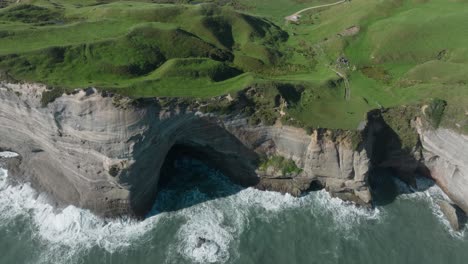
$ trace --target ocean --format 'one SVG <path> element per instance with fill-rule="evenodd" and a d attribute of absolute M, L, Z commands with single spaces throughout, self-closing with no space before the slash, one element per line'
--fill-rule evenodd
<path fill-rule="evenodd" d="M 382 198 L 373 209 L 362 208 L 332 197 L 324 191 L 311 192 L 299 198 L 272 192 L 266 192 L 237 186 L 219 172 L 189 158 L 180 158 L 173 180 L 160 189 L 153 209 L 143 221 L 128 219 L 102 219 L 85 210 L 72 206 L 55 210 L 46 195 L 38 193 L 27 184 L 12 186 L 8 180 L 8 171 L 0 168 L 0 263 L 127 263 L 240 263 L 244 264 L 257 263 L 288 264 L 301 263 L 380 263 L 466 263 L 468 256 L 468 238 L 464 229 L 458 233 L 452 230 L 435 202 L 436 198 L 444 195 L 439 188 L 426 179 L 417 179 L 421 190 L 414 191 L 392 176 L 384 175 L 401 194 L 390 199 Z"/>

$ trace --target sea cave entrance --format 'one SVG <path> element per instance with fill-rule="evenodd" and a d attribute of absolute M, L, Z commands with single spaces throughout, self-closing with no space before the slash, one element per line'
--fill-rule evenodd
<path fill-rule="evenodd" d="M 120 179 L 122 184 L 129 186 L 130 192 L 130 209 L 137 217 L 145 217 L 154 208 L 161 196 L 159 192 L 172 188 L 178 184 L 182 188 L 186 183 L 205 184 L 205 178 L 216 182 L 215 175 L 222 175 L 218 178 L 228 179 L 233 184 L 245 187 L 258 185 L 259 179 L 256 173 L 259 162 L 259 156 L 253 149 L 245 145 L 226 128 L 211 120 L 194 116 L 181 116 L 166 120 L 145 136 L 144 140 L 134 147 L 134 162 L 128 171 L 123 173 L 124 176 Z M 211 185 L 211 193 L 205 193 L 211 199 L 232 194 L 226 191 L 219 190 L 216 185 Z M 183 205 L 160 207 L 158 212 L 183 209 Z M 190 206 L 188 202 L 185 207 Z"/>
<path fill-rule="evenodd" d="M 258 179 L 255 173 L 255 165 L 257 161 L 257 156 L 252 152 L 245 156 L 245 149 L 239 152 L 226 149 L 220 150 L 215 147 L 208 144 L 203 145 L 192 141 L 177 141 L 168 151 L 158 173 L 159 178 L 153 194 L 151 209 L 147 210 L 145 217 L 151 216 L 159 213 L 180 210 L 203 202 L 228 196 L 235 194 L 240 191 L 245 187 L 257 185 Z M 240 148 L 237 144 L 234 149 Z"/>

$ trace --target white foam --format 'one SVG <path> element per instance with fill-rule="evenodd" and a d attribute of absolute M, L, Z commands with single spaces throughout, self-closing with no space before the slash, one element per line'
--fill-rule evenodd
<path fill-rule="evenodd" d="M 120 248 L 128 246 L 133 243 L 144 234 L 154 225 L 157 218 L 151 220 L 140 222 L 135 222 L 123 219 L 119 220 L 107 221 L 94 215 L 89 211 L 70 206 L 58 212 L 47 202 L 47 198 L 44 195 L 40 195 L 27 184 L 13 186 L 8 183 L 8 172 L 0 167 L 0 219 L 0 226 L 8 225 L 11 221 L 15 221 L 19 217 L 25 217 L 32 220 L 33 228 L 33 237 L 45 242 L 47 249 L 43 254 L 38 262 L 47 263 L 68 263 L 76 259 L 77 254 L 90 249 L 96 246 L 102 247 L 109 252 L 114 252 Z"/>
<path fill-rule="evenodd" d="M 178 241 L 174 251 L 193 263 L 224 263 L 237 257 L 239 243 L 238 239 L 248 226 L 253 213 L 255 212 L 257 217 L 267 220 L 272 218 L 275 214 L 280 212 L 285 209 L 296 207 L 300 204 L 300 200 L 289 195 L 282 195 L 278 193 L 268 192 L 263 192 L 252 188 L 247 188 L 233 195 L 212 200 L 181 210 L 176 213 L 185 218 L 185 222 L 178 231 L 176 237 Z"/>
<path fill-rule="evenodd" d="M 217 178 L 215 184 L 220 188 L 238 190 L 236 194 L 206 201 L 206 194 L 195 188 L 183 193 L 169 191 L 160 195 L 172 199 L 177 198 L 183 203 L 191 204 L 194 200 L 200 203 L 175 212 L 159 214 L 139 223 L 127 219 L 106 221 L 85 210 L 70 206 L 58 212 L 47 202 L 47 197 L 38 194 L 27 184 L 15 186 L 8 184 L 7 171 L 0 168 L 0 226 L 5 225 L 19 217 L 25 217 L 31 220 L 33 227 L 33 237 L 44 242 L 46 249 L 42 254 L 39 263 L 65 263 L 76 262 L 80 254 L 95 247 L 99 247 L 111 253 L 136 243 L 145 244 L 144 238 L 151 239 L 146 234 L 157 226 L 161 219 L 181 220 L 182 224 L 178 228 L 169 248 L 167 263 L 178 263 L 181 257 L 193 263 L 224 263 L 238 258 L 239 238 L 248 227 L 250 219 L 260 219 L 266 223 L 292 209 L 305 208 L 313 215 L 327 214 L 332 218 L 338 231 L 345 231 L 345 236 L 350 236 L 350 231 L 357 225 L 364 224 L 368 220 L 377 219 L 380 212 L 360 208 L 332 197 L 325 191 L 314 192 L 299 198 L 274 192 L 264 192 L 252 188 L 242 189 L 232 186 L 228 180 Z"/>
<path fill-rule="evenodd" d="M 230 258 L 229 249 L 230 244 L 234 239 L 242 230 L 242 226 L 229 226 L 224 224 L 226 215 L 222 211 L 207 204 L 192 207 L 185 212 L 188 221 L 181 227 L 177 233 L 180 243 L 177 243 L 177 251 L 185 257 L 194 262 L 199 263 L 206 263 L 225 262 Z"/>
<path fill-rule="evenodd" d="M 460 239 L 464 239 L 467 226 L 462 227 L 460 231 L 454 231 L 447 218 L 440 208 L 437 202 L 439 200 L 444 200 L 453 203 L 451 200 L 440 187 L 436 185 L 434 181 L 427 178 L 420 177 L 416 178 L 416 188 L 412 188 L 397 178 L 394 178 L 394 180 L 397 185 L 399 190 L 406 193 L 399 196 L 402 199 L 420 199 L 425 201 L 428 203 L 433 214 L 440 222 L 452 237 Z"/>
<path fill-rule="evenodd" d="M 14 152 L 6 151 L 2 151 L 4 152 L 0 152 L 0 158 L 14 158 L 19 156 L 20 155 Z"/>
<path fill-rule="evenodd" d="M 281 194 L 276 192 L 264 191 L 259 191 L 252 188 L 248 188 L 240 193 L 238 201 L 242 206 L 253 207 L 257 207 L 269 212 L 278 212 L 287 209 L 295 208 L 301 205 L 304 201 L 304 199 L 294 197 L 289 194 Z"/>
<path fill-rule="evenodd" d="M 160 192 L 159 197 L 170 202 L 177 200 L 184 204 L 187 198 L 187 204 L 194 201 L 202 202 L 196 205 L 186 208 L 175 213 L 185 219 L 176 235 L 177 244 L 170 249 L 171 254 L 177 254 L 194 263 L 222 263 L 237 258 L 239 238 L 244 231 L 248 228 L 250 219 L 258 219 L 268 223 L 291 210 L 304 207 L 306 214 L 310 208 L 311 215 L 322 213 L 328 214 L 327 218 L 332 217 L 338 224 L 338 231 L 350 231 L 354 225 L 363 223 L 365 219 L 376 219 L 379 214 L 379 210 L 375 211 L 357 207 L 350 203 L 345 203 L 338 199 L 330 197 L 328 193 L 324 191 L 309 194 L 303 197 L 297 198 L 287 194 L 281 194 L 276 192 L 260 191 L 252 188 L 242 189 L 233 185 L 227 178 L 212 171 L 206 175 L 211 183 L 215 185 L 217 189 L 227 191 L 234 194 L 212 200 L 206 201 L 206 195 L 196 187 L 184 193 L 169 191 Z M 193 171 L 197 163 L 190 160 L 189 169 Z M 181 168 L 185 168 L 185 163 L 180 163 Z M 159 212 L 156 207 L 153 212 Z"/>
<path fill-rule="evenodd" d="M 311 214 L 329 214 L 335 222 L 338 231 L 344 231 L 344 237 L 354 237 L 349 231 L 358 225 L 363 224 L 368 220 L 377 220 L 380 214 L 378 209 L 374 210 L 358 207 L 353 204 L 344 202 L 337 198 L 333 198 L 325 191 L 314 192 L 299 198 L 294 197 L 288 194 L 284 195 L 276 192 L 261 191 L 251 188 L 247 188 L 234 195 L 205 202 L 196 206 L 181 210 L 178 214 L 182 215 L 187 219 L 177 233 L 178 246 L 172 250 L 194 263 L 222 263 L 237 258 L 239 243 L 239 238 L 249 225 L 249 219 L 255 218 L 261 219 L 267 223 L 290 210 L 299 208 L 310 209 Z M 200 243 L 201 237 L 205 243 Z"/>
<path fill-rule="evenodd" d="M 336 227 L 346 230 L 350 230 L 363 223 L 369 220 L 376 220 L 380 219 L 381 213 L 378 208 L 372 209 L 357 206 L 353 203 L 344 201 L 338 198 L 332 197 L 329 193 L 324 190 L 322 190 L 316 193 L 315 201 L 316 207 L 314 208 L 316 213 L 318 213 L 325 209 L 325 211 L 331 214 Z"/>

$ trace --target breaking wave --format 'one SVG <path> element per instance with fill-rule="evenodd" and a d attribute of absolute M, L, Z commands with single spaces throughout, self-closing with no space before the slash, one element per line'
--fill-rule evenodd
<path fill-rule="evenodd" d="M 90 249 L 94 247 L 100 247 L 112 253 L 123 247 L 127 247 L 133 243 L 150 229 L 151 225 L 155 225 L 156 219 L 148 221 L 138 222 L 126 219 L 107 221 L 94 215 L 90 212 L 73 206 L 69 206 L 61 210 L 54 209 L 45 195 L 39 194 L 27 184 L 13 186 L 8 183 L 8 171 L 0 168 L 0 212 L 0 227 L 7 227 L 20 219 L 30 222 L 32 226 L 31 233 L 32 238 L 40 241 L 46 248 L 39 258 L 39 263 L 67 263 L 75 260 L 76 254 Z"/>
<path fill-rule="evenodd" d="M 158 203 L 146 220 L 140 222 L 129 219 L 107 220 L 96 216 L 89 211 L 72 206 L 58 210 L 53 207 L 45 195 L 37 193 L 29 184 L 11 185 L 8 181 L 8 172 L 0 168 L 0 212 L 0 227 L 7 227 L 19 219 L 29 222 L 32 227 L 30 231 L 35 243 L 41 244 L 43 248 L 39 254 L 39 263 L 79 263 L 79 256 L 96 248 L 112 253 L 133 246 L 144 245 L 154 239 L 162 222 L 180 221 L 180 225 L 176 229 L 173 240 L 168 247 L 165 263 L 180 263 L 180 259 L 193 263 L 223 263 L 238 258 L 239 237 L 249 226 L 251 219 L 259 219 L 266 224 L 286 211 L 299 208 L 307 210 L 315 217 L 325 214 L 333 217 L 337 230 L 348 231 L 354 226 L 378 217 L 379 211 L 360 208 L 332 197 L 324 191 L 315 192 L 299 198 L 272 192 L 259 191 L 252 188 L 243 189 L 233 184 L 218 172 L 208 170 L 206 181 L 193 186 L 187 186 L 179 190 L 163 190 L 158 195 Z M 180 203 L 197 204 L 172 212 L 163 212 L 161 205 L 175 201 Z M 234 194 L 214 199 L 206 199 L 224 192 Z M 218 186 L 215 193 L 207 191 L 213 186 Z"/>
<path fill-rule="evenodd" d="M 449 233 L 452 237 L 460 239 L 465 239 L 465 232 L 467 228 L 467 224 L 459 231 L 455 231 L 451 226 L 448 220 L 438 205 L 437 201 L 442 200 L 452 202 L 450 198 L 444 193 L 440 187 L 435 184 L 433 180 L 427 178 L 421 177 L 416 178 L 416 188 L 411 187 L 397 178 L 395 176 L 394 181 L 399 191 L 404 194 L 400 195 L 400 199 L 417 199 L 422 200 L 429 204 L 432 213 L 439 221 Z"/>

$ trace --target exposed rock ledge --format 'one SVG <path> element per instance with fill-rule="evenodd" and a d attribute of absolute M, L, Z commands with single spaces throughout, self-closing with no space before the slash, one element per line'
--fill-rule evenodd
<path fill-rule="evenodd" d="M 385 124 L 371 119 L 362 132 L 363 140 L 355 150 L 349 135 L 327 130 L 317 130 L 308 135 L 304 130 L 278 124 L 274 126 L 250 126 L 241 116 L 217 116 L 205 114 L 176 105 L 164 107 L 157 103 L 150 103 L 143 106 L 116 106 L 113 98 L 104 96 L 91 89 L 60 97 L 46 107 L 41 107 L 40 101 L 44 86 L 28 84 L 2 84 L 0 86 L 0 150 L 13 150 L 21 155 L 21 163 L 10 170 L 17 180 L 31 182 L 35 188 L 49 193 L 59 206 L 70 204 L 89 209 L 100 215 L 108 216 L 129 215 L 143 216 L 153 204 L 165 162 L 171 159 L 171 150 L 181 149 L 218 168 L 235 182 L 245 186 L 255 186 L 260 189 L 288 192 L 297 195 L 313 186 L 324 187 L 336 196 L 362 204 L 370 204 L 371 198 L 368 182 L 369 171 L 374 162 L 376 140 L 381 140 Z M 432 146 L 428 151 L 440 157 L 426 160 L 437 181 L 459 206 L 467 212 L 468 188 L 459 186 L 467 184 L 466 161 L 461 156 L 451 177 L 445 177 L 447 170 L 438 168 L 441 162 L 452 164 L 451 150 Z M 293 159 L 302 172 L 294 175 L 270 175 L 258 171 L 259 157 L 264 154 L 281 156 Z M 424 139 L 435 138 L 428 132 L 420 131 Z M 437 146 L 441 143 L 436 140 L 428 140 Z M 453 140 L 457 142 L 455 133 Z"/>

